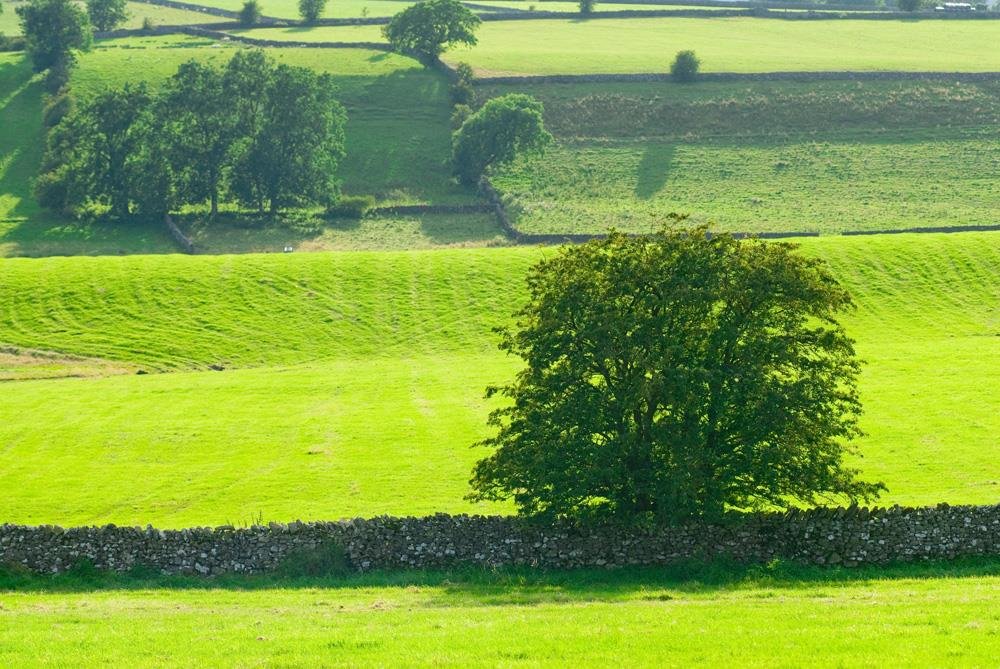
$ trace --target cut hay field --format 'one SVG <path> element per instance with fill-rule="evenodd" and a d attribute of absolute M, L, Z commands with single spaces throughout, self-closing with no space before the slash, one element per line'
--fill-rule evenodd
<path fill-rule="evenodd" d="M 630 231 L 652 230 L 668 212 L 688 213 L 696 220 L 712 220 L 725 230 L 831 232 L 937 226 L 994 225 L 1000 204 L 1000 148 L 994 129 L 1000 120 L 1000 87 L 997 82 L 958 82 L 944 78 L 921 81 L 705 82 L 690 86 L 666 83 L 492 85 L 480 88 L 482 99 L 515 91 L 531 94 L 544 103 L 546 123 L 560 142 L 543 157 L 526 159 L 500 172 L 493 181 L 510 199 L 518 228 L 531 233 L 601 233 L 611 226 Z"/>
<path fill-rule="evenodd" d="M 512 74 L 520 75 L 667 72 L 677 50 L 695 49 L 705 72 L 836 71 L 1000 71 L 1000 54 L 993 47 L 1000 35 L 1000 21 L 901 20 L 897 21 L 848 20 L 797 20 L 740 18 L 646 18 L 603 20 L 544 20 L 484 22 L 477 34 L 479 42 L 475 47 L 454 48 L 445 55 L 448 62 L 469 62 L 481 75 Z M 380 26 L 352 26 L 348 27 L 323 27 L 291 33 L 278 28 L 253 31 L 262 38 L 319 41 L 381 41 Z"/>
<path fill-rule="evenodd" d="M 918 567 L 846 571 L 760 569 L 741 572 L 634 570 L 615 572 L 410 575 L 315 579 L 212 581 L 210 586 L 192 581 L 66 578 L 49 581 L 0 578 L 0 663 L 9 666 L 140 666 L 153 667 L 256 666 L 433 666 L 437 667 L 586 666 L 709 666 L 774 667 L 812 666 L 821 658 L 824 666 L 881 667 L 887 657 L 900 666 L 990 666 L 1000 651 L 1000 616 L 994 603 L 1000 594 L 998 564 L 985 563 L 947 568 Z"/>
<path fill-rule="evenodd" d="M 360 515 L 507 510 L 500 506 L 474 506 L 462 500 L 471 464 L 481 455 L 468 446 L 486 434 L 484 386 L 510 378 L 517 363 L 496 353 L 490 327 L 503 323 L 520 299 L 526 266 L 551 249 L 517 249 L 264 256 L 9 259 L 0 262 L 0 341 L 7 346 L 93 357 L 134 368 L 174 373 L 18 381 L 1 384 L 0 487 L 17 493 L 5 496 L 5 519 L 16 522 L 154 524 L 167 527 Z M 995 233 L 808 239 L 803 250 L 826 257 L 860 303 L 847 322 L 868 365 L 861 384 L 866 409 L 863 470 L 891 487 L 884 503 L 993 502 L 1000 491 L 995 463 L 1000 451 L 1000 371 L 982 363 L 1000 354 L 1000 248 Z"/>
<path fill-rule="evenodd" d="M 345 193 L 374 195 L 381 205 L 414 204 L 464 204 L 476 201 L 474 194 L 452 182 L 447 161 L 450 149 L 449 109 L 446 83 L 440 75 L 423 70 L 411 58 L 360 49 L 324 50 L 288 48 L 267 50 L 269 55 L 283 62 L 310 67 L 333 74 L 348 112 L 347 155 L 341 167 Z M 0 255 L 62 255 L 172 252 L 175 248 L 157 220 L 129 226 L 75 225 L 40 209 L 31 195 L 31 182 L 37 172 L 44 142 L 40 119 L 43 87 L 19 54 L 0 54 L 0 177 Z M 221 252 L 274 251 L 289 245 L 302 249 L 405 248 L 446 245 L 480 245 L 494 242 L 500 232 L 491 218 L 477 215 L 461 217 L 434 215 L 339 223 L 317 233 L 279 228 L 267 230 L 219 227 L 193 231 L 202 249 Z M 72 81 L 74 94 L 83 98 L 104 87 L 142 80 L 155 87 L 187 60 L 196 58 L 223 64 L 238 47 L 187 37 L 156 37 L 102 41 L 89 53 L 82 55 Z"/>

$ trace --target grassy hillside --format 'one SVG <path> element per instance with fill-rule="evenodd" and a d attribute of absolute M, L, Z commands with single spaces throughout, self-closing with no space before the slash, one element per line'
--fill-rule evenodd
<path fill-rule="evenodd" d="M 413 60 L 393 54 L 353 49 L 333 51 L 289 48 L 268 50 L 268 54 L 281 61 L 314 68 L 334 75 L 348 113 L 347 154 L 341 169 L 345 193 L 375 195 L 381 204 L 460 204 L 475 201 L 475 194 L 453 183 L 448 165 L 450 134 L 447 84 L 440 75 L 422 69 Z M 31 182 L 37 172 L 44 142 L 40 119 L 43 87 L 19 54 L 0 54 L 0 122 L 6 131 L 0 137 L 0 255 L 108 254 L 173 252 L 175 248 L 157 220 L 131 226 L 75 225 L 39 209 L 31 194 Z M 304 249 L 382 248 L 415 248 L 429 246 L 482 244 L 495 241 L 500 231 L 488 216 L 429 216 L 340 223 L 320 232 L 275 228 L 264 230 L 220 226 L 193 231 L 202 250 L 234 252 L 280 250 L 286 245 Z M 193 58 L 223 64 L 238 47 L 185 37 L 158 37 L 103 41 L 82 57 L 71 81 L 76 95 L 83 98 L 104 87 L 142 79 L 155 87 L 174 72 L 180 63 Z"/>
<path fill-rule="evenodd" d="M 812 141 L 735 143 L 719 142 L 674 143 L 651 140 L 615 144 L 582 142 L 561 144 L 541 158 L 526 159 L 503 171 L 494 181 L 501 191 L 510 196 L 517 227 L 525 233 L 602 233 L 611 227 L 629 231 L 654 230 L 670 212 L 690 214 L 695 221 L 716 221 L 721 229 L 756 232 L 801 230 L 827 233 L 848 230 L 877 230 L 933 226 L 994 225 L 1000 201 L 1000 190 L 992 176 L 1000 154 L 1000 143 L 993 137 L 931 139 L 896 135 L 861 141 L 826 137 Z"/>
<path fill-rule="evenodd" d="M 226 370 L 5 383 L 0 430 L 0 486 L 19 492 L 6 498 L 7 519 L 18 522 L 200 524 L 278 519 L 504 509 L 463 502 L 470 465 L 482 455 L 468 446 L 486 434 L 483 387 L 510 378 L 517 364 L 495 352 L 491 327 L 504 321 L 522 295 L 521 276 L 542 248 L 403 253 L 216 257 L 147 257 L 0 261 L 0 343 L 93 357 L 150 370 L 222 367 Z M 1000 373 L 982 362 L 1000 355 L 1000 246 L 991 234 L 809 239 L 803 251 L 824 256 L 858 299 L 859 308 L 847 321 L 867 364 L 861 389 L 866 408 L 863 470 L 890 485 L 886 503 L 994 502 L 1000 486 L 995 467 L 1000 429 Z M 50 495 L 53 480 L 59 481 L 60 496 Z"/>
<path fill-rule="evenodd" d="M 922 566 L 850 572 L 804 570 L 777 577 L 764 568 L 726 579 L 706 571 L 677 575 L 661 570 L 559 574 L 516 573 L 490 576 L 457 574 L 278 581 L 175 582 L 175 589 L 156 582 L 92 585 L 86 580 L 33 581 L 18 591 L 2 592 L 0 663 L 19 666 L 72 665 L 82 667 L 117 665 L 192 667 L 228 665 L 269 666 L 607 666 L 627 660 L 628 666 L 773 666 L 779 653 L 782 666 L 812 666 L 818 658 L 834 666 L 874 666 L 886 656 L 902 666 L 989 666 L 1000 651 L 1000 623 L 995 604 L 1000 588 L 996 563 L 943 569 Z"/>
<path fill-rule="evenodd" d="M 542 74 L 666 72 L 677 50 L 695 49 L 705 72 L 822 71 L 827 70 L 1000 71 L 1000 54 L 992 47 L 998 35 L 997 23 L 989 21 L 904 20 L 894 21 L 845 20 L 802 21 L 742 18 L 647 18 L 604 20 L 547 20 L 484 22 L 477 34 L 479 42 L 474 48 L 455 48 L 445 55 L 449 62 L 467 61 L 482 74 Z M 378 25 L 312 29 L 291 34 L 280 29 L 254 31 L 267 38 L 325 41 L 381 41 Z"/>

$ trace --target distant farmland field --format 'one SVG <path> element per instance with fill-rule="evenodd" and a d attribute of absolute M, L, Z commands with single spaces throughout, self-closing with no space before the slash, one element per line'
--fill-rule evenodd
<path fill-rule="evenodd" d="M 923 81 L 705 82 L 691 86 L 670 83 L 520 84 L 481 87 L 482 99 L 512 91 L 529 93 L 544 102 L 547 125 L 561 141 L 543 157 L 526 159 L 498 173 L 493 182 L 508 196 L 519 230 L 534 233 L 600 233 L 611 227 L 632 231 L 653 230 L 669 212 L 685 213 L 728 230 L 829 232 L 947 226 L 995 224 L 1000 201 L 1000 146 L 993 130 L 1000 121 L 1000 81 L 958 82 L 943 78 Z"/>
<path fill-rule="evenodd" d="M 567 74 L 667 72 L 677 50 L 695 49 L 706 72 L 847 71 L 1000 71 L 1000 52 L 993 48 L 1000 34 L 1000 23 L 989 21 L 905 20 L 893 21 L 849 20 L 790 20 L 739 18 L 662 18 L 505 21 L 484 23 L 478 32 L 479 42 L 474 48 L 456 48 L 445 55 L 449 62 L 467 61 L 481 74 Z M 351 26 L 305 30 L 269 29 L 254 31 L 254 36 L 302 41 L 383 41 L 379 26 Z"/>
<path fill-rule="evenodd" d="M 509 379 L 517 364 L 496 351 L 491 327 L 503 323 L 521 300 L 525 268 L 552 250 L 524 248 L 400 253 L 0 260 L 0 343 L 10 346 L 97 358 L 131 369 L 174 373 L 18 381 L 5 396 L 0 423 L 0 481 L 10 522 L 73 524 L 111 522 L 179 526 L 243 521 L 261 515 L 268 520 L 505 509 L 501 506 L 474 506 L 462 500 L 471 465 L 481 454 L 468 446 L 486 434 L 484 386 Z M 860 308 L 846 318 L 866 365 L 861 388 L 865 407 L 862 469 L 890 485 L 885 503 L 991 502 L 998 494 L 996 433 L 1000 432 L 1000 374 L 984 362 L 1000 355 L 1000 248 L 993 233 L 808 239 L 802 250 L 825 258 L 856 297 Z M 32 377 L 38 370 L 12 361 L 6 376 Z"/>

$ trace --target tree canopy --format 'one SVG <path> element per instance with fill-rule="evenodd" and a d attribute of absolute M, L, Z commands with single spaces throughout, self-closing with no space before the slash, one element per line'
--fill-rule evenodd
<path fill-rule="evenodd" d="M 89 49 L 92 41 L 92 34 L 89 20 L 86 12 L 71 0 L 32 0 L 16 9 L 25 39 L 27 51 L 31 59 L 34 70 L 40 72 L 56 65 L 66 66 L 75 60 L 74 51 Z"/>
<path fill-rule="evenodd" d="M 128 13 L 126 0 L 86 0 L 87 11 L 90 21 L 98 31 L 111 31 L 128 19 Z"/>
<path fill-rule="evenodd" d="M 861 407 L 855 386 L 861 363 L 837 316 L 853 303 L 820 260 L 796 254 L 793 245 L 707 234 L 706 227 L 669 229 L 635 239 L 614 231 L 608 238 L 565 249 L 534 267 L 528 277 L 529 303 L 517 314 L 516 327 L 501 330 L 501 349 L 521 357 L 526 365 L 510 385 L 489 390 L 509 400 L 489 417 L 497 435 L 480 443 L 494 451 L 474 467 L 472 500 L 514 499 L 521 513 L 562 516 L 609 515 L 626 520 L 651 519 L 668 522 L 718 517 L 728 508 L 753 508 L 815 502 L 826 499 L 871 500 L 885 486 L 863 482 L 843 461 L 859 431 Z"/>
<path fill-rule="evenodd" d="M 72 109 L 51 132 L 36 190 L 40 203 L 49 208 L 78 214 L 104 207 L 121 219 L 136 210 L 160 214 L 177 205 L 199 205 L 209 200 L 213 217 L 224 194 L 232 200 L 274 214 L 286 207 L 333 204 L 339 192 L 336 174 L 343 151 L 346 114 L 335 98 L 335 87 L 329 75 L 319 75 L 309 69 L 276 64 L 258 50 L 239 50 L 222 70 L 194 60 L 183 64 L 156 96 L 135 85 L 106 91 Z"/>
<path fill-rule="evenodd" d="M 542 151 L 552 141 L 552 137 L 545 129 L 543 119 L 543 106 L 541 102 L 526 94 L 509 94 L 488 100 L 481 109 L 467 118 L 453 135 L 453 164 L 456 175 L 465 183 L 475 183 L 489 167 L 508 163 L 520 155 Z"/>
<path fill-rule="evenodd" d="M 474 33 L 482 21 L 476 15 L 457 0 L 422 0 L 395 15 L 382 31 L 397 52 L 412 53 L 425 64 L 434 64 L 443 52 L 455 44 L 475 45 L 477 41 Z"/>

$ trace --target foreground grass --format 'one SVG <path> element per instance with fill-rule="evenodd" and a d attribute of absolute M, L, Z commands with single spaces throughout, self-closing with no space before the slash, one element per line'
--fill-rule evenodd
<path fill-rule="evenodd" d="M 514 74 L 518 75 L 667 72 L 676 51 L 695 49 L 705 72 L 832 71 L 1000 71 L 1000 56 L 993 47 L 998 29 L 992 21 L 905 20 L 891 21 L 841 20 L 800 21 L 741 18 L 647 18 L 604 20 L 544 20 L 485 22 L 477 32 L 478 44 L 474 47 L 457 47 L 446 54 L 448 62 L 469 62 L 481 75 Z M 316 29 L 282 37 L 281 29 L 258 31 L 269 38 L 320 41 L 382 41 L 378 26 L 355 26 Z"/>
<path fill-rule="evenodd" d="M 995 562 L 953 567 L 901 567 L 850 573 L 789 568 L 658 570 L 607 572 L 478 574 L 473 572 L 280 581 L 195 583 L 98 579 L 14 580 L 0 596 L 0 663 L 19 666 L 55 665 L 232 666 L 444 666 L 551 665 L 604 666 L 628 659 L 629 666 L 697 665 L 800 666 L 821 663 L 839 666 L 884 666 L 887 657 L 904 666 L 989 666 L 1000 651 L 1000 616 L 994 604 L 1000 592 L 1000 573 Z"/>
<path fill-rule="evenodd" d="M 484 386 L 510 379 L 518 363 L 497 353 L 491 327 L 503 323 L 523 297 L 522 277 L 529 264 L 550 250 L 517 248 L 403 253 L 312 254 L 275 256 L 18 259 L 0 261 L 0 341 L 27 348 L 91 356 L 149 370 L 226 368 L 215 371 L 15 382 L 0 386 L 0 487 L 16 492 L 5 497 L 5 520 L 20 522 L 154 524 L 168 526 L 367 515 L 508 510 L 502 506 L 474 506 L 463 500 L 472 463 L 484 454 L 468 446 L 486 435 Z M 1000 494 L 996 465 L 1000 427 L 1000 371 L 985 363 L 1000 354 L 1000 250 L 995 233 L 807 239 L 803 251 L 823 256 L 856 297 L 860 308 L 845 319 L 867 363 L 861 385 L 867 435 L 860 443 L 865 475 L 888 483 L 885 504 L 994 503 Z"/>

